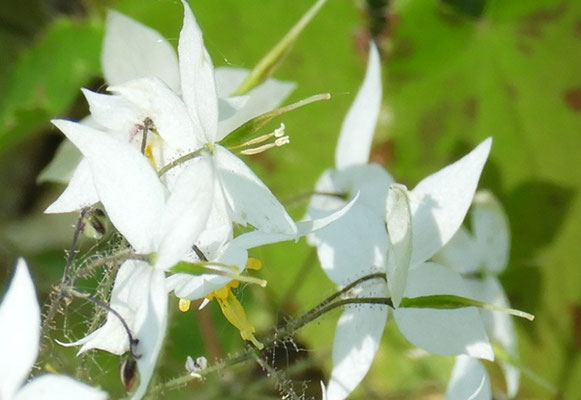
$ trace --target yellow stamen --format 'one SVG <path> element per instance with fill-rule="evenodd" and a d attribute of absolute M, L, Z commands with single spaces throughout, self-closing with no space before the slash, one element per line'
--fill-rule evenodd
<path fill-rule="evenodd" d="M 239 285 L 238 281 L 233 281 L 223 287 L 211 293 L 207 298 L 215 298 L 218 302 L 223 313 L 227 320 L 239 330 L 241 336 L 244 340 L 251 341 L 260 351 L 265 346 L 254 337 L 255 328 L 250 323 L 241 304 L 230 289 Z"/>
<path fill-rule="evenodd" d="M 181 312 L 185 312 L 189 311 L 191 304 L 191 300 L 184 299 L 180 298 L 179 300 L 178 307 Z"/>
<path fill-rule="evenodd" d="M 259 259 L 253 258 L 248 258 L 246 265 L 246 269 L 251 270 L 260 270 L 262 267 L 262 263 Z"/>

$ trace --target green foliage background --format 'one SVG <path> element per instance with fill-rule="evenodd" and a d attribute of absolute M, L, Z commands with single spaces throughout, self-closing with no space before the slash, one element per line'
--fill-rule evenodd
<path fill-rule="evenodd" d="M 581 183 L 581 3 L 571 0 L 511 2 L 496 0 L 437 0 L 363 1 L 329 0 L 276 72 L 274 77 L 299 83 L 289 102 L 327 91 L 333 98 L 283 116 L 293 144 L 246 160 L 281 199 L 289 199 L 312 188 L 321 171 L 333 165 L 334 148 L 341 122 L 363 77 L 370 31 L 377 39 L 384 54 L 384 108 L 374 141 L 373 160 L 386 165 L 395 178 L 411 187 L 424 176 L 451 162 L 490 135 L 495 141 L 480 187 L 492 189 L 507 209 L 511 224 L 513 245 L 510 264 L 502 279 L 513 307 L 537 314 L 536 322 L 517 321 L 522 365 L 538 376 L 523 376 L 519 399 L 581 398 L 581 272 L 577 253 L 581 238 L 581 202 L 577 193 Z M 48 122 L 53 117 L 80 119 L 88 112 L 78 88 L 100 89 L 100 50 L 107 7 L 116 9 L 156 29 L 176 45 L 182 17 L 181 5 L 174 0 L 56 1 L 29 0 L 0 3 L 0 283 L 8 282 L 16 257 L 25 256 L 30 263 L 42 301 L 63 272 L 64 252 L 71 240 L 73 216 L 45 216 L 41 212 L 62 190 L 63 186 L 35 183 L 38 172 L 47 165 L 62 137 Z M 309 0 L 197 0 L 191 3 L 215 64 L 251 68 L 313 3 Z M 260 332 L 311 307 L 334 289 L 312 258 L 312 250 L 303 242 L 269 246 L 254 253 L 265 263 L 260 275 L 270 282 L 266 290 L 248 286 L 238 294 Z M 443 394 L 453 357 L 417 355 L 390 323 L 381 350 L 368 377 L 351 398 L 426 398 Z M 193 312 L 173 315 L 164 361 L 159 372 L 162 380 L 182 373 L 186 355 L 223 355 L 244 346 L 237 333 L 213 306 L 204 317 Z M 316 386 L 328 373 L 335 313 L 303 329 L 297 337 L 303 351 L 296 353 L 292 345 L 278 351 L 283 366 L 293 365 Z M 259 369 L 249 363 L 233 377 L 226 373 L 194 388 L 201 398 L 269 398 L 264 389 L 273 385 L 271 379 L 256 379 Z M 116 376 L 117 358 L 95 353 L 95 357 L 84 360 L 90 378 L 101 381 L 99 374 L 106 376 L 107 388 L 115 398 L 123 393 Z M 59 357 L 39 363 L 71 374 L 76 370 L 75 350 L 56 347 Z M 83 307 L 79 304 L 69 319 L 59 321 L 53 337 L 61 339 L 71 326 L 76 338 L 84 334 L 81 326 Z M 305 203 L 293 202 L 287 206 L 294 217 L 302 217 Z M 495 389 L 504 387 L 498 368 L 489 364 Z M 218 338 L 214 345 L 204 334 Z"/>

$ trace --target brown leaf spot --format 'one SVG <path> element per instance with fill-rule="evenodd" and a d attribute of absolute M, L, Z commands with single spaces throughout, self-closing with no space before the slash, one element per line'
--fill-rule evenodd
<path fill-rule="evenodd" d="M 577 37 L 581 38 L 581 19 L 578 19 L 575 23 L 574 29 L 574 33 Z"/>
<path fill-rule="evenodd" d="M 568 107 L 575 112 L 581 112 L 581 88 L 574 88 L 568 90 L 563 94 L 563 98 Z"/>
<path fill-rule="evenodd" d="M 463 107 L 463 111 L 466 116 L 471 120 L 473 120 L 477 118 L 479 109 L 479 102 L 477 98 L 475 97 L 468 97 L 464 102 Z"/>
<path fill-rule="evenodd" d="M 581 306 L 577 304 L 570 305 L 570 313 L 573 324 L 573 328 L 574 330 L 573 335 L 575 339 L 576 346 L 581 349 Z"/>
<path fill-rule="evenodd" d="M 536 11 L 523 18 L 519 25 L 518 32 L 526 36 L 537 38 L 541 38 L 543 35 L 543 31 L 544 25 L 553 22 L 555 22 L 563 16 L 567 10 L 567 6 L 566 2 L 562 2 L 554 7 L 547 7 Z"/>

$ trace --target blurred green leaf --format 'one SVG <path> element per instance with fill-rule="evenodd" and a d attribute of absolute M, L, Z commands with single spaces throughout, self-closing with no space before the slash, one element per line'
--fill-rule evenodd
<path fill-rule="evenodd" d="M 3 94 L 0 100 L 0 152 L 5 151 L 9 145 L 32 134 L 47 123 L 49 119 L 65 112 L 79 95 L 79 89 L 100 73 L 100 51 L 103 29 L 101 24 L 94 21 L 77 22 L 62 18 L 54 21 L 40 42 L 23 52 L 6 77 Z"/>

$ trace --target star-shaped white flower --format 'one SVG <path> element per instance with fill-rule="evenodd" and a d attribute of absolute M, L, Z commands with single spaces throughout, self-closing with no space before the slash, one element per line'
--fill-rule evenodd
<path fill-rule="evenodd" d="M 40 310 L 31 278 L 24 260 L 19 258 L 13 278 L 0 306 L 0 372 L 0 398 L 4 400 L 47 399 L 77 399 L 98 400 L 107 398 L 106 393 L 63 375 L 51 374 L 43 374 L 24 384 L 35 362 L 39 348 L 40 332 Z"/>
<path fill-rule="evenodd" d="M 167 322 L 167 295 L 164 271 L 185 257 L 206 225 L 214 191 L 213 167 L 207 158 L 202 157 L 188 162 L 177 177 L 171 193 L 163 184 L 149 163 L 136 148 L 107 134 L 70 121 L 54 120 L 54 124 L 75 144 L 87 159 L 97 192 L 112 223 L 139 254 L 154 254 L 154 262 L 150 265 L 144 261 L 128 260 L 119 269 L 109 305 L 121 315 L 133 335 L 139 342 L 135 350 L 138 356 L 137 362 L 140 373 L 140 384 L 132 398 L 141 398 L 147 389 L 165 334 Z M 70 345 L 83 345 L 80 353 L 96 347 L 119 355 L 130 349 L 128 334 L 116 315 L 109 313 L 105 325 L 86 337 Z"/>
<path fill-rule="evenodd" d="M 449 240 L 461 224 L 472 199 L 482 168 L 490 150 L 491 140 L 487 140 L 465 157 L 421 181 L 413 190 L 409 191 L 402 185 L 394 184 L 390 175 L 379 165 L 368 163 L 370 147 L 381 103 L 381 79 L 379 58 L 376 47 L 372 45 L 365 80 L 343 124 L 335 156 L 336 169 L 326 171 L 316 184 L 315 191 L 322 193 L 314 196 L 308 208 L 309 216 L 324 215 L 342 204 L 357 190 L 361 200 L 342 218 L 330 227 L 309 236 L 309 242 L 316 246 L 321 265 L 331 280 L 340 285 L 345 285 L 365 275 L 375 272 L 387 273 L 388 285 L 379 280 L 367 283 L 356 293 L 357 297 L 383 297 L 391 295 L 394 306 L 398 306 L 402 298 L 438 294 L 450 294 L 465 296 L 469 294 L 459 275 L 443 267 L 426 261 Z M 356 387 L 366 374 L 375 356 L 388 315 L 388 309 L 382 305 L 346 309 L 338 321 L 333 348 L 334 365 L 326 395 L 330 400 L 343 399 Z M 452 354 L 464 353 L 485 358 L 492 358 L 492 352 L 477 311 L 473 309 L 446 310 L 400 309 L 395 310 L 395 318 L 400 330 L 414 344 L 435 353 Z"/>
<path fill-rule="evenodd" d="M 490 192 L 482 191 L 476 194 L 472 207 L 471 232 L 462 227 L 444 248 L 438 252 L 434 258 L 440 263 L 447 266 L 464 275 L 466 283 L 470 290 L 470 297 L 488 303 L 503 307 L 509 307 L 508 300 L 497 276 L 505 269 L 508 263 L 510 244 L 510 233 L 508 219 L 501 205 Z M 466 390 L 480 393 L 478 399 L 490 399 L 490 383 L 486 370 L 478 360 L 468 361 L 464 359 L 458 359 L 448 388 L 447 397 L 451 399 L 465 398 Z M 491 339 L 504 348 L 510 356 L 516 359 L 518 355 L 515 332 L 511 316 L 505 313 L 480 310 L 485 323 L 485 327 Z M 515 397 L 519 388 L 520 371 L 510 363 L 500 362 L 505 377 L 508 397 Z M 457 372 L 460 368 L 464 369 L 462 373 L 473 386 L 465 382 L 459 382 Z M 481 376 L 485 376 L 487 390 L 480 391 L 478 382 Z M 474 277 L 473 274 L 481 274 L 481 277 Z"/>
<path fill-rule="evenodd" d="M 218 247 L 231 237 L 231 221 L 245 225 L 249 223 L 259 229 L 274 232 L 296 233 L 296 228 L 287 213 L 270 191 L 242 161 L 220 145 L 215 144 L 241 124 L 275 107 L 287 96 L 295 85 L 270 79 L 243 96 L 228 97 L 249 72 L 241 69 L 221 68 L 214 71 L 211 60 L 203 44 L 202 35 L 189 6 L 184 2 L 184 22 L 178 46 L 179 60 L 167 41 L 156 32 L 118 13 L 111 12 L 108 19 L 103 55 L 103 64 L 106 80 L 113 85 L 110 90 L 117 95 L 99 94 L 84 90 L 95 121 L 114 136 L 141 146 L 141 131 L 148 117 L 156 133 L 150 132 L 146 141 L 150 158 L 158 169 L 180 156 L 206 146 L 211 148 L 216 166 L 216 179 L 222 184 L 216 187 L 215 201 L 206 232 L 200 240 L 200 247 Z M 47 212 L 69 212 L 99 201 L 87 162 L 83 160 L 73 175 L 70 184 L 60 198 L 48 208 Z M 178 167 L 165 175 L 174 177 Z"/>

